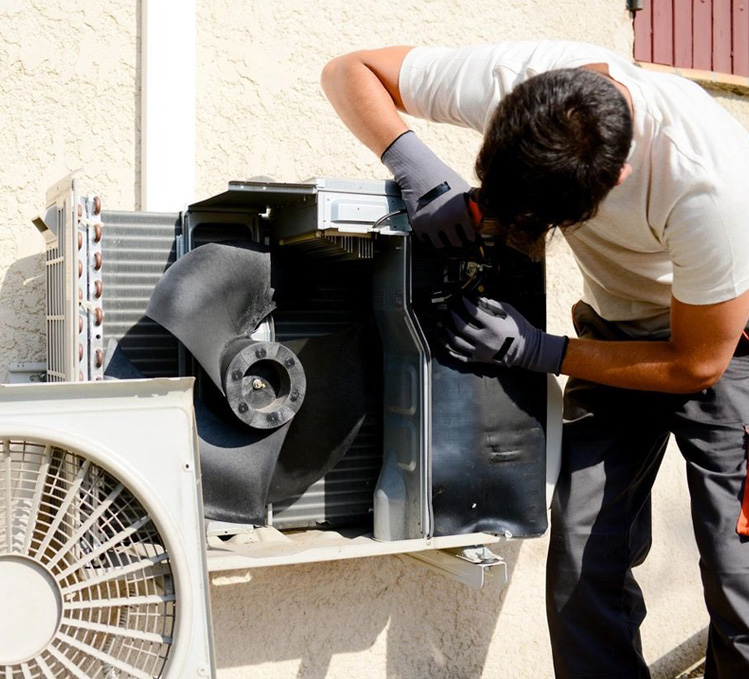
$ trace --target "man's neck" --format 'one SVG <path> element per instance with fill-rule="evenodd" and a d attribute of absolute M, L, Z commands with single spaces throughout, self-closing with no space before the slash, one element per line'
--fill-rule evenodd
<path fill-rule="evenodd" d="M 628 88 L 610 75 L 608 65 L 604 63 L 596 63 L 592 64 L 588 64 L 582 67 L 586 69 L 597 73 L 608 79 L 622 94 L 627 102 L 632 113 L 634 113 L 634 107 L 631 94 Z"/>

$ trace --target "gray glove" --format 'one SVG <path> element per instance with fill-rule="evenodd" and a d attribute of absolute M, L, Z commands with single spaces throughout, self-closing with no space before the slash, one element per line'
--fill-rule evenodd
<path fill-rule="evenodd" d="M 411 130 L 397 138 L 382 155 L 381 160 L 392 173 L 400 187 L 412 228 L 415 234 L 430 241 L 434 247 L 440 248 L 446 245 L 462 247 L 476 239 L 467 203 L 467 193 L 472 187 L 437 157 Z"/>
<path fill-rule="evenodd" d="M 462 299 L 466 312 L 466 320 L 452 310 L 451 313 L 455 332 L 447 328 L 449 340 L 448 351 L 454 358 L 463 362 L 482 362 L 508 367 L 519 367 L 534 371 L 559 374 L 569 338 L 549 334 L 533 326 L 512 306 L 481 297 L 476 306 L 466 298 Z"/>

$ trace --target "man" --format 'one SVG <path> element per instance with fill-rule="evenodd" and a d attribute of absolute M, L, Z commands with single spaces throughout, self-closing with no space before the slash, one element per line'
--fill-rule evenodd
<path fill-rule="evenodd" d="M 476 164 L 479 207 L 530 250 L 551 228 L 560 227 L 578 262 L 586 286 L 573 314 L 579 338 L 555 337 L 531 326 L 516 310 L 498 300 L 481 299 L 452 315 L 450 350 L 456 359 L 568 375 L 562 470 L 554 501 L 547 581 L 547 607 L 556 675 L 560 678 L 627 679 L 650 677 L 641 653 L 639 630 L 646 608 L 630 569 L 643 561 L 650 547 L 650 491 L 671 432 L 685 458 L 706 601 L 711 618 L 705 678 L 735 679 L 749 674 L 749 491 L 746 487 L 749 410 L 749 134 L 696 85 L 674 76 L 650 73 L 599 47 L 565 42 L 527 42 L 457 49 L 396 47 L 352 53 L 333 60 L 323 70 L 322 87 L 343 121 L 364 144 L 378 154 L 400 184 L 414 232 L 439 248 L 475 238 L 466 199 L 467 185 L 410 131 L 398 112 L 473 128 L 485 136 Z"/>

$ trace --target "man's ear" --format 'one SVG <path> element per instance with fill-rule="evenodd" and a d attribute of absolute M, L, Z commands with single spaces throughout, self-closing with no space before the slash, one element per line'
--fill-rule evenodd
<path fill-rule="evenodd" d="M 631 174 L 633 170 L 631 165 L 625 163 L 622 167 L 619 176 L 615 185 L 619 185 L 623 183 Z"/>

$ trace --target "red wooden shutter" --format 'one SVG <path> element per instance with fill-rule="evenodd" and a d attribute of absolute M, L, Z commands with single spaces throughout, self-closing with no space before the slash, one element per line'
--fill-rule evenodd
<path fill-rule="evenodd" d="M 738 75 L 749 76 L 749 0 L 645 0 L 645 7 L 636 13 L 634 56 L 638 61 Z"/>

